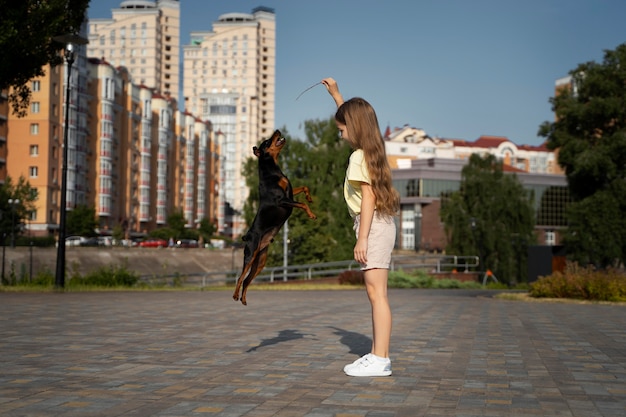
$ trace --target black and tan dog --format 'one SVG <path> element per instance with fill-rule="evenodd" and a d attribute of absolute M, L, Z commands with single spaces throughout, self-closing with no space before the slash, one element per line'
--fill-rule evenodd
<path fill-rule="evenodd" d="M 290 181 L 278 166 L 278 158 L 281 150 L 286 142 L 277 129 L 270 139 L 263 141 L 259 147 L 253 147 L 253 152 L 258 158 L 259 188 L 259 203 L 258 210 L 251 227 L 242 239 L 245 243 L 243 268 L 237 282 L 233 297 L 235 301 L 239 300 L 239 293 L 241 288 L 241 303 L 247 305 L 246 296 L 247 288 L 252 281 L 261 271 L 264 267 L 267 259 L 269 245 L 280 229 L 290 216 L 294 207 L 305 210 L 311 219 L 316 219 L 315 215 L 306 204 L 295 201 L 292 196 L 304 192 L 308 203 L 312 200 L 307 186 L 292 188 Z"/>

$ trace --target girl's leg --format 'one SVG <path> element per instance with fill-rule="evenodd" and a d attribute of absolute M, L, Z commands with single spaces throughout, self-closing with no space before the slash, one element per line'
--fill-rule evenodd
<path fill-rule="evenodd" d="M 371 353 L 382 358 L 388 358 L 391 333 L 392 321 L 391 311 L 388 300 L 387 291 L 388 269 L 370 269 L 364 271 L 365 283 L 369 300 L 370 300 L 372 312 L 372 320 L 373 334 L 372 349 Z"/>

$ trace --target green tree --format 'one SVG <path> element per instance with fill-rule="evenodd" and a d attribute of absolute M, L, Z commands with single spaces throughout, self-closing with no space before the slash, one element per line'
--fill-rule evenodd
<path fill-rule="evenodd" d="M 98 223 L 96 216 L 96 212 L 95 208 L 84 205 L 77 205 L 74 209 L 67 212 L 66 219 L 66 225 L 67 235 L 76 235 L 88 237 L 93 237 L 97 235 L 96 230 Z"/>
<path fill-rule="evenodd" d="M 463 168 L 460 190 L 442 198 L 441 216 L 448 238 L 446 253 L 464 255 L 474 253 L 480 257 L 480 267 L 482 271 L 491 270 L 499 280 L 506 283 L 521 282 L 525 280 L 526 246 L 534 241 L 533 230 L 534 225 L 533 196 L 527 192 L 514 174 L 504 174 L 501 163 L 492 154 L 484 157 L 474 154 L 470 157 L 469 164 Z"/>
<path fill-rule="evenodd" d="M 185 231 L 185 226 L 187 222 L 181 209 L 177 211 L 175 211 L 167 217 L 167 224 L 169 229 L 171 229 L 173 235 L 172 237 L 176 239 L 184 237 Z"/>
<path fill-rule="evenodd" d="M 12 177 L 7 177 L 4 183 L 0 187 L 0 238 L 8 238 L 13 233 L 16 237 L 22 232 L 24 223 L 30 216 L 30 213 L 36 209 L 35 203 L 38 197 L 38 193 L 36 188 L 31 187 L 29 182 L 21 175 L 15 185 Z M 15 200 L 19 200 L 19 204 L 13 205 L 9 204 L 9 199 Z"/>
<path fill-rule="evenodd" d="M 31 92 L 28 81 L 36 77 L 44 75 L 44 67 L 48 64 L 54 66 L 62 63 L 63 57 L 59 52 L 65 46 L 53 41 L 53 37 L 70 33 L 76 33 L 83 23 L 90 0 L 48 0 L 44 1 L 36 0 L 0 0 L 0 46 L 3 56 L 0 62 L 0 90 L 14 87 L 9 97 L 15 114 L 22 115 L 27 108 L 30 100 Z"/>
<path fill-rule="evenodd" d="M 550 101 L 556 117 L 554 122 L 543 122 L 538 133 L 546 138 L 549 149 L 558 150 L 558 162 L 565 170 L 572 200 L 567 213 L 568 228 L 564 238 L 567 249 L 568 257 L 582 264 L 592 264 L 600 268 L 626 263 L 626 226 L 623 214 L 626 210 L 626 196 L 624 184 L 626 177 L 626 43 L 613 50 L 605 50 L 603 63 L 591 62 L 583 63 L 569 73 L 572 79 L 570 89 L 561 89 Z"/>
<path fill-rule="evenodd" d="M 338 131 L 333 120 L 305 121 L 306 142 L 291 138 L 285 128 L 281 131 L 288 141 L 281 153 L 279 163 L 283 172 L 289 177 L 293 187 L 308 186 L 314 202 L 308 204 L 318 218 L 312 221 L 302 210 L 295 209 L 288 221 L 289 235 L 289 264 L 299 264 L 351 259 L 354 242 L 352 223 L 343 199 L 343 180 L 350 152 L 350 147 L 338 138 Z M 243 172 L 250 190 L 250 194 L 244 206 L 244 218 L 249 226 L 252 222 L 257 210 L 259 198 L 258 187 L 258 165 L 256 157 L 252 156 L 244 163 Z M 281 230 L 275 238 L 268 256 L 268 265 L 281 265 L 283 261 L 283 234 Z M 304 195 L 297 195 L 294 199 L 305 202 Z"/>
<path fill-rule="evenodd" d="M 118 245 L 126 236 L 125 230 L 122 226 L 121 224 L 118 224 L 113 227 L 112 232 L 112 237 L 116 243 L 117 241 Z"/>
<path fill-rule="evenodd" d="M 203 238 L 205 242 L 208 242 L 214 234 L 216 230 L 216 228 L 215 224 L 211 223 L 208 218 L 204 218 L 200 221 L 198 230 L 199 234 Z"/>

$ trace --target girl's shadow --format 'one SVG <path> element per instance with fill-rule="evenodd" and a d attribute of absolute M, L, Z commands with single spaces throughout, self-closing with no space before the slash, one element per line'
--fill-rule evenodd
<path fill-rule="evenodd" d="M 356 332 L 352 332 L 332 326 L 328 326 L 336 331 L 333 332 L 340 337 L 340 342 L 346 346 L 350 349 L 350 353 L 355 354 L 359 356 L 363 356 L 371 351 L 372 344 L 372 340 L 368 337 Z"/>

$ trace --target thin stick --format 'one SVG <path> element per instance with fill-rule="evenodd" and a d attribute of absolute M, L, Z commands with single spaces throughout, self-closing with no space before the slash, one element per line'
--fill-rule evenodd
<path fill-rule="evenodd" d="M 305 93 L 310 90 L 316 86 L 323 83 L 319 82 L 307 88 L 299 94 L 297 98 L 296 97 L 296 101 Z"/>

